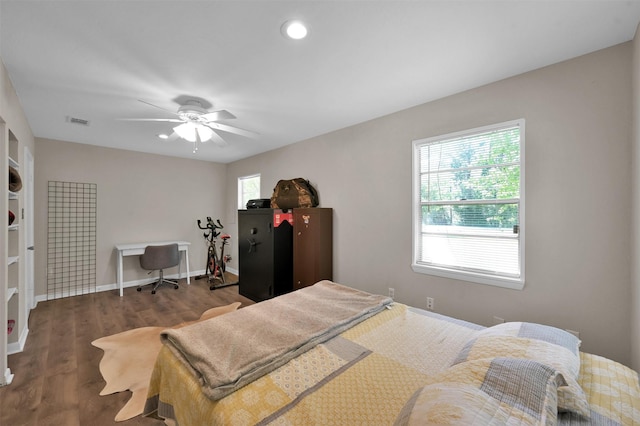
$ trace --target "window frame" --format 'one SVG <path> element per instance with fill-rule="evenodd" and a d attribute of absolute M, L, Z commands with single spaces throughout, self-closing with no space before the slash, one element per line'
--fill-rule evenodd
<path fill-rule="evenodd" d="M 470 282 L 520 290 L 524 288 L 525 280 L 525 160 L 525 119 L 518 119 L 509 121 L 417 140 L 412 141 L 412 261 L 411 266 L 414 272 Z M 470 271 L 426 264 L 426 262 L 419 262 L 422 234 L 422 212 L 421 187 L 420 148 L 426 145 L 466 137 L 497 130 L 505 129 L 518 126 L 520 133 L 520 156 L 519 209 L 518 237 L 519 243 L 518 252 L 520 271 L 519 277 L 509 277 L 475 271 Z"/>
<path fill-rule="evenodd" d="M 261 173 L 257 173 L 255 174 L 238 177 L 237 181 L 238 183 L 237 190 L 238 202 L 237 200 L 239 210 L 243 210 L 246 209 L 246 203 L 249 199 L 248 198 L 245 202 L 243 197 L 244 193 L 244 181 L 255 178 L 261 179 Z M 250 198 L 251 199 L 260 198 L 261 194 L 261 181 L 258 185 L 258 190 L 259 192 L 258 197 Z"/>

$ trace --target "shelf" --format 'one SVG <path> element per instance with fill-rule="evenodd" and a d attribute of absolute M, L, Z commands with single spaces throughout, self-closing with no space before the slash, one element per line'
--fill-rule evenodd
<path fill-rule="evenodd" d="M 8 161 L 9 165 L 10 166 L 17 169 L 19 166 L 18 162 L 17 162 L 10 157 L 8 157 Z"/>
<path fill-rule="evenodd" d="M 0 385 L 10 384 L 14 376 L 9 368 L 7 354 L 21 351 L 26 337 L 20 334 L 24 331 L 17 327 L 17 324 L 28 324 L 28 312 L 24 298 L 19 290 L 23 283 L 24 278 L 18 254 L 23 228 L 20 218 L 22 210 L 22 196 L 19 191 L 10 191 L 11 181 L 9 187 L 5 186 L 7 193 L 4 197 L 7 201 L 5 207 L 16 216 L 12 224 L 8 224 L 7 230 L 0 233 L 0 237 L 5 247 L 6 263 L 0 266 L 0 283 L 3 287 L 0 297 L 5 305 L 1 310 L 0 321 L 5 322 L 9 319 L 14 319 L 16 325 L 10 338 L 3 338 L 0 344 Z M 20 171 L 19 159 L 22 147 L 12 130 L 7 128 L 8 137 L 1 138 L 5 148 L 4 152 L 0 157 L 0 162 L 7 164 L 11 171 L 15 170 Z"/>
<path fill-rule="evenodd" d="M 14 294 L 17 294 L 18 290 L 16 287 L 10 287 L 7 289 L 7 293 L 6 298 L 7 302 L 11 299 Z"/>

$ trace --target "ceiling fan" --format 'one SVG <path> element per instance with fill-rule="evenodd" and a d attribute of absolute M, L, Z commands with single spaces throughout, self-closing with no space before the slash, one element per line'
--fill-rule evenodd
<path fill-rule="evenodd" d="M 205 142 L 211 140 L 216 144 L 220 146 L 226 146 L 227 143 L 218 132 L 225 132 L 239 135 L 247 137 L 256 137 L 255 133 L 225 124 L 219 122 L 219 120 L 235 119 L 237 117 L 226 110 L 221 110 L 209 112 L 203 107 L 202 102 L 195 100 L 188 100 L 178 108 L 177 112 L 170 111 L 158 106 L 142 100 L 138 101 L 170 113 L 176 118 L 144 118 L 122 119 L 126 121 L 145 121 L 182 123 L 173 128 L 174 133 L 167 137 L 169 139 L 182 138 L 194 144 L 194 154 L 198 149 L 199 143 Z"/>

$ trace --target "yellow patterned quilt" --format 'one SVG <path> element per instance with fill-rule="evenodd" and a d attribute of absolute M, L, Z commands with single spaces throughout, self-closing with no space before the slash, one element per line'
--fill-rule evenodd
<path fill-rule="evenodd" d="M 581 364 L 580 373 L 578 380 L 587 397 L 590 408 L 590 418 L 586 419 L 570 412 L 559 414 L 559 424 L 566 425 L 589 425 L 593 424 L 622 425 L 640 425 L 640 390 L 638 373 L 631 369 L 621 364 L 600 356 L 586 353 L 580 353 Z"/>
<path fill-rule="evenodd" d="M 213 425 L 295 424 L 350 425 L 392 424 L 408 398 L 433 375 L 447 368 L 470 337 L 481 327 L 476 325 L 419 310 L 412 309 L 400 304 L 395 304 L 390 308 L 346 331 L 330 341 L 319 345 L 272 372 L 218 401 L 213 401 L 204 396 L 195 377 L 165 347 L 161 350 L 152 375 L 148 400 L 145 413 L 157 412 L 160 417 L 172 419 L 182 426 Z"/>
<path fill-rule="evenodd" d="M 556 424 L 577 425 L 598 424 L 625 425 L 640 424 L 640 394 L 637 374 L 628 368 L 604 358 L 579 352 L 580 367 L 578 381 L 588 400 L 590 413 L 585 417 L 571 412 L 556 413 L 556 387 L 566 384 L 561 372 L 551 367 L 541 367 L 520 348 L 509 348 L 515 358 L 488 358 L 485 347 L 488 340 L 479 339 L 491 329 L 396 303 L 391 307 L 297 357 L 275 370 L 215 402 L 204 395 L 196 378 L 166 347 L 161 350 L 152 375 L 145 414 L 156 414 L 171 424 L 183 426 L 214 425 L 312 425 L 497 424 Z M 525 406 L 510 396 L 505 397 L 500 386 L 512 387 L 513 380 L 503 370 L 515 363 L 547 378 L 546 396 L 543 389 L 537 401 L 530 401 L 530 391 L 522 392 L 527 400 Z M 542 407 L 541 416 L 530 409 L 537 404 Z M 479 402 L 465 403 L 470 394 Z M 497 379 L 497 384 L 489 380 L 492 373 Z M 534 374 L 521 375 L 525 381 Z M 474 412 L 474 403 L 482 413 Z M 574 373 L 570 367 L 565 376 Z"/>

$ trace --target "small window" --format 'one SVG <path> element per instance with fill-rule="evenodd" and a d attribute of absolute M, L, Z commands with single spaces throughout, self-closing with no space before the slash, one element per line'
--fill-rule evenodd
<path fill-rule="evenodd" d="M 417 272 L 511 288 L 523 289 L 524 283 L 524 119 L 457 133 L 413 141 L 413 200 L 413 270 Z"/>
<path fill-rule="evenodd" d="M 238 178 L 238 209 L 245 209 L 248 201 L 252 199 L 260 199 L 260 173 L 255 175 L 247 176 Z"/>

